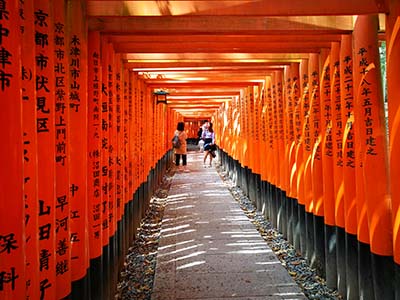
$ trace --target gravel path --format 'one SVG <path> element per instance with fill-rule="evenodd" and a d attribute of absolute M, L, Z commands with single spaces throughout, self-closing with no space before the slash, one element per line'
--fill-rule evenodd
<path fill-rule="evenodd" d="M 120 280 L 117 287 L 117 293 L 114 299 L 133 300 L 150 300 L 151 296 L 156 266 L 158 242 L 160 235 L 161 223 L 168 193 L 174 173 L 174 169 L 170 169 L 164 177 L 162 185 L 156 192 L 152 198 L 147 213 L 138 230 L 136 238 L 133 244 L 129 249 L 124 265 L 124 267 L 120 274 Z M 302 289 L 306 296 L 310 299 L 342 299 L 335 290 L 329 289 L 326 285 L 324 279 L 318 276 L 315 271 L 309 266 L 307 262 L 295 249 L 292 245 L 288 243 L 278 231 L 272 227 L 270 222 L 264 219 L 263 215 L 258 212 L 250 200 L 246 197 L 241 189 L 233 185 L 229 178 L 217 167 L 216 169 L 234 198 L 240 205 L 244 213 L 256 227 L 260 234 L 279 259 L 288 272 Z"/>

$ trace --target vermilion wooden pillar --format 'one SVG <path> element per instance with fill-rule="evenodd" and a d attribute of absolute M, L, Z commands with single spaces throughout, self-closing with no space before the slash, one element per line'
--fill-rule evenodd
<path fill-rule="evenodd" d="M 69 36 L 67 40 L 67 47 L 69 55 L 69 92 L 70 134 L 69 138 L 70 142 L 70 207 L 71 211 L 70 218 L 70 240 L 72 248 L 71 250 L 72 280 L 74 282 L 72 296 L 89 297 L 87 272 L 89 265 L 89 252 L 88 219 L 87 174 L 88 170 L 87 161 L 87 117 L 88 113 L 87 102 L 87 64 L 88 60 L 87 55 L 87 27 L 85 15 L 86 7 L 86 2 L 79 0 L 69 0 L 68 5 L 68 14 Z"/>
<path fill-rule="evenodd" d="M 38 157 L 38 197 L 39 201 L 38 210 L 39 261 L 39 288 L 42 299 L 56 299 L 56 254 L 55 250 L 56 228 L 55 160 L 51 159 L 55 157 L 55 138 L 56 134 L 55 123 L 55 99 L 54 89 L 55 85 L 54 70 L 54 35 L 52 1 L 39 0 L 34 2 L 34 12 L 36 52 L 36 95 L 37 113 Z"/>
<path fill-rule="evenodd" d="M 346 261 L 346 280 L 347 290 L 346 294 L 349 299 L 358 299 L 359 295 L 358 276 L 357 215 L 356 201 L 355 156 L 356 155 L 355 148 L 354 113 L 354 97 L 353 92 L 354 88 L 353 77 L 353 62 L 352 39 L 352 35 L 342 35 L 340 53 L 340 79 L 341 105 L 343 125 L 343 139 L 342 143 L 343 169 L 344 218 L 346 237 L 346 253 L 345 257 Z"/>
<path fill-rule="evenodd" d="M 393 240 L 394 258 L 396 271 L 395 294 L 396 299 L 400 299 L 400 185 L 398 184 L 400 176 L 400 158 L 399 154 L 400 144 L 400 86 L 398 85 L 400 57 L 400 37 L 399 33 L 400 23 L 400 3 L 397 1 L 390 1 L 390 9 L 391 13 L 387 16 L 386 29 L 387 72 L 388 97 L 389 115 L 389 146 L 391 194 L 392 203 L 393 229 Z"/>
<path fill-rule="evenodd" d="M 288 146 L 289 148 L 288 158 L 289 162 L 289 186 L 288 195 L 290 198 L 297 199 L 298 198 L 297 181 L 297 163 L 296 158 L 297 146 L 300 142 L 301 136 L 301 129 L 300 102 L 300 92 L 299 63 L 291 63 L 290 68 L 290 89 L 288 89 L 289 93 L 289 110 L 292 114 L 292 118 L 293 119 L 289 120 L 290 126 L 290 137 Z"/>
<path fill-rule="evenodd" d="M 55 1 L 53 6 L 54 18 L 54 35 L 55 89 L 55 135 L 56 139 L 55 147 L 56 155 L 55 157 L 56 165 L 56 261 L 56 295 L 57 299 L 61 299 L 69 295 L 71 291 L 71 247 L 69 242 L 71 233 L 70 226 L 70 218 L 71 214 L 70 207 L 70 183 L 69 170 L 70 166 L 69 153 L 69 119 L 70 111 L 69 86 L 68 82 L 69 76 L 68 67 L 69 65 L 68 56 L 69 51 L 67 42 L 68 38 L 68 29 L 66 25 L 66 1 Z"/>
<path fill-rule="evenodd" d="M 38 201 L 37 186 L 37 146 L 36 115 L 37 107 L 35 86 L 36 80 L 35 64 L 34 27 L 34 7 L 33 0 L 27 1 L 19 1 L 21 32 L 21 43 L 26 44 L 21 49 L 22 75 L 22 90 L 23 122 L 23 137 L 24 159 L 24 184 L 25 216 L 25 233 L 26 247 L 30 250 L 26 252 L 26 297 L 33 300 L 39 299 L 39 277 L 38 256 L 39 258 L 37 233 L 38 223 L 38 209 L 37 205 Z"/>
<path fill-rule="evenodd" d="M 25 275 L 25 228 L 24 193 L 23 189 L 24 177 L 23 173 L 24 160 L 21 91 L 21 63 L 20 59 L 21 51 L 20 44 L 21 38 L 19 30 L 20 21 L 18 17 L 18 1 L 2 1 L 2 17 L 0 23 L 2 30 L 0 45 L 3 55 L 3 62 L 0 66 L 0 97 L 2 105 L 0 112 L 0 122 L 1 126 L 0 137 L 2 144 L 0 148 L 0 163 L 1 167 L 0 174 L 0 267 L 1 281 L 0 298 L 5 300 L 24 299 L 26 282 Z"/>
<path fill-rule="evenodd" d="M 322 171 L 321 150 L 319 137 L 320 135 L 320 124 L 321 120 L 320 113 L 320 91 L 319 58 L 318 54 L 312 53 L 309 58 L 309 81 L 310 103 L 310 135 L 311 137 L 310 144 L 312 151 L 312 155 L 310 159 L 310 167 L 312 182 L 312 189 L 313 197 L 310 199 L 306 199 L 305 210 L 305 218 L 306 234 L 305 238 L 306 242 L 306 250 L 304 254 L 308 261 L 311 262 L 311 258 L 314 254 L 314 234 L 313 230 L 314 226 L 314 215 L 318 217 L 323 217 L 323 201 L 322 197 L 323 189 L 321 178 L 322 178 Z"/>
<path fill-rule="evenodd" d="M 90 285 L 91 297 L 98 299 L 102 299 L 102 289 L 98 287 L 102 284 L 102 222 L 103 215 L 102 210 L 103 193 L 102 192 L 102 170 L 101 165 L 102 153 L 101 148 L 103 135 L 102 134 L 102 92 L 102 70 L 100 48 L 100 32 L 89 32 L 88 37 L 88 160 L 87 164 L 88 172 L 87 182 L 88 184 L 88 219 L 89 239 L 90 271 Z"/>
<path fill-rule="evenodd" d="M 339 49 L 336 46 L 335 49 L 331 48 L 322 62 L 323 64 L 321 76 L 320 97 L 320 104 L 321 120 L 320 125 L 321 147 L 322 169 L 323 198 L 324 206 L 324 223 L 325 240 L 324 244 L 326 261 L 326 277 L 328 286 L 332 288 L 336 288 L 336 281 L 337 277 L 336 268 L 336 240 L 334 207 L 335 207 L 334 197 L 333 176 L 333 160 L 334 156 L 333 147 L 333 135 L 331 95 L 332 67 L 331 58 L 334 51 Z"/>
<path fill-rule="evenodd" d="M 378 16 L 372 15 L 366 16 L 358 16 L 354 31 L 354 78 L 356 109 L 355 121 L 358 129 L 357 136 L 357 145 L 360 157 L 360 164 L 357 176 L 361 175 L 363 179 L 365 196 L 365 202 L 369 233 L 369 239 L 371 250 L 374 292 L 376 298 L 393 299 L 393 286 L 390 282 L 393 278 L 393 270 L 392 257 L 393 253 L 391 213 L 391 203 L 389 195 L 387 150 L 383 97 L 381 81 L 380 60 L 378 48 L 377 30 L 378 26 Z"/>
<path fill-rule="evenodd" d="M 299 231 L 301 232 L 295 234 L 295 246 L 300 252 L 304 254 L 306 250 L 305 235 L 306 237 L 305 212 L 305 208 L 307 204 L 312 202 L 312 187 L 311 164 L 311 156 L 312 152 L 311 135 L 310 106 L 310 96 L 309 63 L 309 59 L 303 59 L 300 64 L 301 88 L 302 105 L 301 112 L 303 116 L 302 145 L 302 152 L 299 148 L 299 154 L 303 152 L 303 157 L 302 162 L 299 167 L 300 178 L 299 185 L 303 185 L 304 192 L 303 193 L 303 198 L 299 197 Z"/>
<path fill-rule="evenodd" d="M 296 184 L 298 205 L 299 204 L 304 206 L 304 195 L 305 191 L 304 172 L 304 142 L 305 138 L 304 134 L 305 110 L 305 106 L 307 107 L 309 104 L 308 87 L 308 60 L 303 59 L 299 65 L 299 77 L 298 81 L 299 89 L 299 99 L 295 111 L 296 138 L 297 145 L 296 154 L 296 162 L 297 180 Z"/>
<path fill-rule="evenodd" d="M 284 95 L 284 114 L 283 114 L 285 130 L 284 133 L 285 139 L 285 158 L 284 162 L 285 168 L 283 189 L 289 197 L 291 196 L 290 183 L 291 166 L 290 155 L 290 149 L 294 140 L 293 111 L 294 113 L 293 94 L 292 96 L 293 81 L 292 74 L 290 66 L 286 66 L 284 70 Z"/>
<path fill-rule="evenodd" d="M 332 131 L 332 117 L 331 94 L 331 62 L 332 48 L 331 51 L 324 62 L 321 75 L 320 98 L 320 106 L 321 120 L 319 128 L 320 129 L 321 143 L 323 179 L 324 217 L 325 223 L 331 227 L 335 226 L 334 213 L 333 177 L 333 154 Z"/>
<path fill-rule="evenodd" d="M 290 146 L 289 157 L 290 166 L 289 167 L 290 172 L 289 176 L 290 184 L 290 196 L 287 200 L 286 210 L 287 220 L 287 235 L 289 242 L 293 243 L 293 228 L 298 227 L 298 214 L 297 209 L 298 205 L 299 191 L 298 179 L 299 175 L 298 171 L 298 167 L 301 163 L 298 153 L 298 149 L 301 144 L 301 129 L 302 125 L 301 106 L 301 98 L 300 94 L 301 90 L 300 81 L 300 63 L 291 63 L 290 67 L 292 80 L 292 86 L 291 90 L 292 94 L 293 112 L 293 141 Z"/>
<path fill-rule="evenodd" d="M 333 162 L 333 184 L 334 206 L 335 227 L 336 239 L 336 250 L 337 272 L 336 286 L 341 294 L 346 294 L 346 273 L 345 256 L 344 205 L 344 193 L 343 170 L 343 154 L 342 150 L 343 136 L 343 131 L 344 127 L 341 110 L 340 73 L 340 42 L 331 42 L 331 100 L 332 122 L 332 140 Z"/>
<path fill-rule="evenodd" d="M 285 134 L 284 132 L 285 128 L 284 121 L 284 117 L 285 111 L 283 101 L 284 101 L 283 96 L 283 71 L 274 71 L 273 78 L 272 76 L 274 94 L 276 94 L 277 109 L 278 135 L 277 148 L 278 154 L 276 163 L 279 167 L 278 171 L 279 173 L 276 184 L 279 189 L 283 190 L 284 186 L 285 164 L 281 163 L 284 159 L 285 151 Z"/>
<path fill-rule="evenodd" d="M 262 144 L 261 148 L 264 149 L 260 152 L 265 154 L 262 159 L 263 161 L 263 168 L 262 172 L 264 180 L 276 185 L 276 172 L 274 172 L 274 168 L 276 165 L 276 159 L 274 159 L 274 151 L 273 124 L 274 115 L 273 106 L 276 102 L 274 98 L 272 86 L 272 77 L 267 77 L 266 79 L 264 97 L 263 102 L 261 127 L 262 133 Z"/>

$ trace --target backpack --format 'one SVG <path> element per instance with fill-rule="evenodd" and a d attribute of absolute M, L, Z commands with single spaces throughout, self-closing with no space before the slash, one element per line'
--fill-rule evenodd
<path fill-rule="evenodd" d="M 179 139 L 178 135 L 175 135 L 172 139 L 172 144 L 173 148 L 180 148 L 181 144 L 180 140 Z"/>

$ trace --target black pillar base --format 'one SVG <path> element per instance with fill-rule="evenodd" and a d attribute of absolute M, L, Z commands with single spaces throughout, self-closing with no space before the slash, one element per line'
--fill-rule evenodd
<path fill-rule="evenodd" d="M 305 250 L 304 256 L 309 264 L 311 264 L 312 257 L 314 256 L 315 258 L 314 239 L 314 217 L 312 213 L 306 211 L 305 216 L 305 226 L 306 230 L 305 239 L 306 248 L 305 246 L 306 252 Z"/>
<path fill-rule="evenodd" d="M 311 267 L 315 268 L 316 272 L 319 276 L 324 278 L 326 277 L 325 260 L 325 247 L 324 220 L 322 216 L 317 216 L 313 215 L 314 235 L 314 254 L 311 260 Z"/>
<path fill-rule="evenodd" d="M 102 256 L 90 260 L 90 289 L 91 299 L 104 299 L 103 295 L 103 291 L 100 287 L 102 286 L 103 282 L 103 276 L 102 269 L 103 271 L 102 262 Z"/>
<path fill-rule="evenodd" d="M 345 255 L 346 263 L 345 261 L 346 269 L 346 293 L 342 295 L 344 299 L 353 300 L 359 300 L 359 291 L 358 268 L 358 245 L 357 236 L 347 233 L 345 235 L 345 248 L 346 253 Z"/>
<path fill-rule="evenodd" d="M 288 205 L 286 196 L 281 189 L 277 189 L 276 198 L 277 198 L 277 202 L 278 214 L 277 213 L 278 221 L 277 219 L 278 224 L 278 228 L 279 232 L 281 232 L 284 238 L 287 239 L 287 205 Z"/>
<path fill-rule="evenodd" d="M 296 231 L 294 237 L 294 247 L 304 256 L 305 256 L 306 250 L 306 231 L 305 216 L 306 214 L 305 209 L 305 205 L 298 205 L 298 224 L 296 227 Z"/>
<path fill-rule="evenodd" d="M 358 241 L 358 267 L 359 289 L 359 295 L 360 299 L 367 300 L 375 300 L 374 293 L 372 273 L 371 258 L 370 245 Z"/>
<path fill-rule="evenodd" d="M 335 226 L 332 226 L 325 224 L 325 244 L 326 278 L 326 282 L 328 287 L 333 289 L 337 289 L 337 282 L 338 278 L 337 269 L 337 252 L 336 254 L 337 246 L 337 239 L 336 230 Z"/>
<path fill-rule="evenodd" d="M 342 295 L 346 295 L 346 253 L 345 236 L 345 232 L 344 228 L 338 227 L 336 227 L 336 252 L 337 274 L 337 288 L 338 292 Z M 328 273 L 328 268 L 327 271 Z"/>
<path fill-rule="evenodd" d="M 86 299 L 91 299 L 90 292 L 90 284 L 88 273 L 86 273 L 86 276 L 79 280 L 73 281 L 71 285 L 71 299 L 75 300 Z"/>
<path fill-rule="evenodd" d="M 395 300 L 400 300 L 400 265 L 395 263 L 394 267 L 395 269 L 395 284 L 394 282 L 395 290 Z"/>
<path fill-rule="evenodd" d="M 373 277 L 374 289 L 375 299 L 394 300 L 395 293 L 394 292 L 394 264 L 392 256 L 383 256 L 371 253 L 371 257 Z"/>
<path fill-rule="evenodd" d="M 298 200 L 294 198 L 288 198 L 289 203 L 289 207 L 288 214 L 289 212 L 288 219 L 288 223 L 287 236 L 289 243 L 293 244 L 294 246 L 294 237 L 296 228 L 298 225 Z"/>

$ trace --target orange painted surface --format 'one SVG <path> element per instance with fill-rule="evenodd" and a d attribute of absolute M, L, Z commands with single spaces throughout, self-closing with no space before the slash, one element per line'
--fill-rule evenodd
<path fill-rule="evenodd" d="M 331 93 L 332 67 L 331 58 L 333 49 L 331 50 L 323 65 L 321 76 L 320 95 L 320 105 L 321 117 L 320 128 L 322 160 L 322 176 L 320 179 L 323 185 L 324 217 L 325 223 L 332 226 L 335 225 L 335 219 L 334 210 L 335 204 L 334 200 L 333 173 L 333 141 Z"/>
<path fill-rule="evenodd" d="M 102 95 L 100 99 L 101 103 L 101 137 L 101 178 L 101 202 L 102 224 L 101 226 L 102 230 L 102 246 L 108 245 L 110 235 L 113 235 L 109 231 L 109 175 L 109 158 L 110 160 L 109 148 L 111 145 L 109 137 L 110 132 L 109 125 L 109 108 L 108 99 L 109 95 L 108 82 L 108 71 L 109 59 L 107 43 L 104 39 L 101 39 L 101 49 L 100 49 L 102 72 Z"/>
<path fill-rule="evenodd" d="M 37 232 L 38 224 L 38 209 L 37 205 L 38 201 L 37 186 L 38 175 L 37 172 L 37 151 L 36 112 L 37 110 L 35 85 L 36 81 L 35 62 L 34 27 L 34 6 L 33 1 L 19 1 L 19 7 L 22 13 L 19 14 L 21 25 L 21 40 L 26 45 L 21 48 L 21 60 L 23 73 L 21 77 L 22 79 L 22 90 L 23 124 L 24 176 L 24 186 L 23 184 L 25 207 L 25 232 L 26 248 L 30 250 L 26 252 L 26 263 L 25 267 L 26 279 L 26 297 L 33 300 L 39 299 L 39 268 L 38 263 L 39 252 Z"/>
<path fill-rule="evenodd" d="M 340 80 L 341 102 L 342 117 L 344 130 L 343 133 L 342 151 L 343 157 L 344 208 L 345 226 L 346 232 L 355 235 L 357 234 L 357 207 L 356 180 L 355 176 L 356 162 L 355 134 L 354 125 L 354 97 L 353 92 L 354 88 L 353 77 L 353 63 L 352 40 L 352 35 L 343 35 L 341 40 L 340 57 Z"/>
<path fill-rule="evenodd" d="M 342 116 L 340 82 L 340 42 L 333 42 L 331 49 L 331 100 L 332 122 L 332 134 L 333 168 L 333 184 L 334 206 L 335 224 L 343 228 L 345 227 L 344 206 L 344 193 L 343 170 L 343 154 L 342 150 L 344 122 Z"/>
<path fill-rule="evenodd" d="M 129 129 L 131 138 L 136 141 L 138 137 L 138 127 L 136 122 L 137 120 L 137 100 L 136 102 L 137 94 L 136 77 L 134 73 L 130 71 L 129 76 L 129 81 L 132 98 L 130 101 L 130 127 Z M 131 175 L 132 185 L 132 195 L 137 190 L 138 186 L 138 162 L 137 143 L 130 143 L 129 147 L 130 155 L 130 166 L 132 177 Z"/>
<path fill-rule="evenodd" d="M 284 111 L 283 117 L 284 121 L 284 129 L 285 127 L 284 136 L 284 162 L 283 185 L 283 189 L 289 197 L 292 197 L 291 191 L 290 180 L 291 170 L 293 162 L 290 156 L 294 140 L 294 127 L 293 114 L 294 108 L 292 91 L 293 85 L 293 80 L 291 70 L 288 65 L 284 70 L 284 80 L 283 78 L 284 91 L 283 95 Z"/>
<path fill-rule="evenodd" d="M 123 188 L 124 190 L 124 178 L 123 174 L 125 165 L 123 153 L 124 141 L 123 139 L 124 135 L 123 119 L 124 115 L 124 104 L 123 75 L 123 71 L 121 62 L 121 58 L 120 54 L 115 54 L 115 65 L 116 71 L 115 78 L 115 112 L 116 116 L 115 121 L 116 135 L 115 152 L 116 150 L 115 169 L 115 189 L 116 199 L 115 197 L 116 205 L 116 222 L 121 221 L 122 216 L 125 202 Z"/>
<path fill-rule="evenodd" d="M 320 83 L 319 54 L 310 54 L 309 65 L 309 80 L 310 102 L 311 144 L 312 152 L 309 164 L 310 164 L 312 183 L 312 190 L 313 196 L 311 202 L 306 202 L 306 206 L 305 208 L 307 212 L 311 212 L 318 216 L 323 216 L 324 211 L 323 194 L 322 169 L 321 136 L 320 128 L 322 120 L 321 117 L 320 94 Z"/>
<path fill-rule="evenodd" d="M 273 75 L 273 90 L 275 90 L 277 105 L 278 130 L 278 157 L 279 161 L 277 163 L 279 167 L 279 174 L 277 182 L 277 186 L 282 189 L 284 189 L 285 164 L 283 163 L 285 155 L 285 142 L 284 138 L 285 134 L 285 127 L 284 123 L 285 121 L 284 117 L 285 111 L 283 101 L 283 71 L 275 71 Z"/>
<path fill-rule="evenodd" d="M 54 38 L 55 88 L 55 140 L 56 182 L 56 265 L 56 295 L 57 299 L 63 298 L 70 294 L 71 290 L 71 249 L 69 241 L 71 232 L 70 229 L 70 218 L 71 214 L 70 207 L 70 195 L 69 191 L 70 185 L 70 171 L 69 148 L 70 144 L 69 137 L 69 124 L 70 106 L 68 78 L 69 78 L 69 72 L 65 72 L 68 68 L 69 63 L 67 54 L 69 51 L 65 42 L 67 40 L 66 13 L 65 1 L 55 1 L 53 5 L 54 19 Z"/>
<path fill-rule="evenodd" d="M 291 101 L 292 120 L 290 121 L 292 128 L 293 133 L 291 133 L 293 136 L 290 142 L 289 147 L 289 189 L 289 196 L 293 198 L 298 198 L 298 187 L 297 183 L 298 177 L 298 161 L 296 160 L 298 147 L 301 141 L 301 117 L 300 106 L 301 108 L 300 100 L 301 102 L 300 93 L 300 86 L 299 63 L 293 63 L 290 65 L 291 87 L 290 89 L 291 93 L 290 97 Z"/>
<path fill-rule="evenodd" d="M 308 70 L 309 64 L 308 60 L 303 59 L 300 64 L 300 72 L 301 102 L 300 112 L 302 121 L 301 143 L 297 155 L 299 161 L 298 172 L 298 182 L 297 180 L 299 195 L 298 200 L 300 204 L 304 205 L 312 201 L 312 187 L 310 162 L 311 154 L 311 148 L 310 141 L 311 143 L 310 130 L 310 104 L 309 81 L 309 74 Z"/>
<path fill-rule="evenodd" d="M 132 95 L 131 91 L 129 70 L 125 69 L 123 72 L 123 86 L 124 90 L 123 101 L 123 139 L 122 137 L 123 145 L 123 152 L 124 168 L 123 177 L 124 183 L 123 187 L 124 199 L 124 205 L 128 203 L 132 198 L 133 193 L 132 188 L 131 166 L 130 149 L 129 136 L 130 138 L 130 121 L 131 123 L 130 115 L 132 102 Z"/>
<path fill-rule="evenodd" d="M 356 116 L 359 130 L 356 135 L 359 139 L 360 159 L 364 183 L 365 199 L 367 210 L 370 244 L 372 253 L 382 255 L 393 255 L 391 211 L 391 206 L 388 188 L 388 168 L 385 124 L 383 116 L 384 112 L 381 81 L 379 52 L 378 51 L 377 28 L 378 16 L 359 16 L 355 24 L 354 37 L 355 82 Z"/>
<path fill-rule="evenodd" d="M 400 262 L 400 185 L 398 184 L 400 176 L 400 159 L 399 155 L 400 147 L 400 86 L 398 85 L 400 57 L 400 31 L 399 33 L 400 23 L 399 17 L 400 13 L 400 6 L 398 2 L 390 9 L 394 12 L 388 17 L 388 21 L 386 24 L 387 36 L 386 40 L 387 58 L 387 72 L 389 107 L 389 129 L 390 143 L 389 147 L 390 163 L 390 174 L 393 224 L 393 238 L 394 260 L 399 266 Z"/>
<path fill-rule="evenodd" d="M 264 93 L 264 102 L 262 110 L 262 129 L 263 133 L 262 140 L 262 149 L 261 153 L 266 153 L 262 155 L 263 157 L 263 165 L 262 172 L 264 180 L 276 185 L 276 175 L 274 171 L 276 164 L 274 157 L 274 149 L 273 128 L 272 126 L 274 118 L 273 111 L 273 106 L 274 100 L 273 95 L 272 82 L 270 77 L 267 77 L 265 86 L 266 90 Z"/>
<path fill-rule="evenodd" d="M 21 83 L 20 40 L 18 9 L 18 1 L 3 1 L 2 14 L 8 13 L 8 18 L 0 18 L 0 25 L 3 31 L 8 30 L 8 35 L 3 34 L 0 40 L 0 45 L 4 57 L 3 62 L 0 66 L 0 72 L 4 79 L 0 85 L 0 98 L 3 106 L 0 112 L 0 123 L 1 127 L 0 136 L 2 143 L 0 151 L 0 270 L 2 277 L 9 280 L 2 280 L 2 288 L 0 292 L 0 298 L 5 300 L 24 299 L 26 282 L 25 273 L 25 229 L 24 192 L 22 186 L 24 179 L 23 169 L 24 165 L 24 158 L 22 118 Z"/>
<path fill-rule="evenodd" d="M 279 151 L 278 147 L 279 133 L 278 122 L 279 118 L 278 113 L 278 107 L 277 94 L 276 89 L 274 85 L 274 77 L 272 73 L 268 75 L 266 80 L 268 89 L 268 94 L 271 94 L 271 102 L 265 103 L 265 109 L 268 113 L 268 118 L 267 120 L 268 124 L 263 125 L 270 130 L 269 134 L 266 138 L 271 150 L 267 159 L 265 162 L 265 168 L 270 169 L 271 175 L 270 183 L 278 187 L 279 177 Z"/>
<path fill-rule="evenodd" d="M 108 215 L 109 237 L 114 236 L 116 229 L 117 209 L 116 200 L 116 183 L 117 137 L 117 132 L 116 119 L 117 115 L 116 110 L 116 73 L 117 73 L 115 53 L 111 43 L 107 43 L 106 47 L 108 48 L 107 55 L 108 55 L 107 74 L 106 81 L 108 96 L 107 94 L 108 112 L 108 116 L 107 120 L 108 124 L 108 139 L 109 143 L 108 152 L 109 155 L 108 160 L 108 199 L 107 197 L 108 205 Z"/>
<path fill-rule="evenodd" d="M 55 100 L 53 91 L 55 86 L 54 75 L 54 44 L 50 42 L 48 43 L 36 43 L 36 92 L 36 100 L 38 104 L 37 111 L 38 157 L 38 192 L 39 206 L 38 210 L 39 242 L 39 276 L 40 292 L 44 294 L 44 299 L 56 299 L 56 275 L 54 271 L 56 266 L 55 246 L 56 232 L 56 206 L 54 200 L 56 196 L 55 191 L 55 161 L 48 158 L 55 157 L 55 137 L 56 133 L 55 124 Z M 54 37 L 54 28 L 53 28 L 51 3 L 44 0 L 34 1 L 35 17 L 35 32 L 48 36 L 49 41 L 52 41 Z M 48 59 L 42 59 L 38 64 L 38 57 L 48 57 Z"/>
<path fill-rule="evenodd" d="M 72 249 L 71 255 L 72 271 L 72 282 L 81 279 L 86 275 L 89 264 L 89 246 L 87 208 L 88 199 L 87 190 L 87 174 L 88 170 L 87 161 L 87 120 L 88 116 L 87 97 L 87 65 L 88 61 L 87 52 L 87 38 L 86 21 L 83 14 L 85 3 L 80 1 L 72 1 L 68 7 L 68 12 L 69 34 L 67 42 L 69 55 L 69 80 L 70 138 L 70 205 L 71 213 L 70 217 L 71 233 L 70 238 Z"/>
<path fill-rule="evenodd" d="M 101 149 L 102 141 L 102 113 L 101 113 L 103 97 L 102 90 L 102 71 L 100 47 L 100 34 L 97 32 L 89 32 L 88 39 L 88 130 L 88 160 L 87 164 L 88 172 L 88 207 L 89 235 L 90 257 L 92 259 L 101 256 L 102 252 L 102 200 L 102 170 L 101 165 L 102 153 Z"/>

